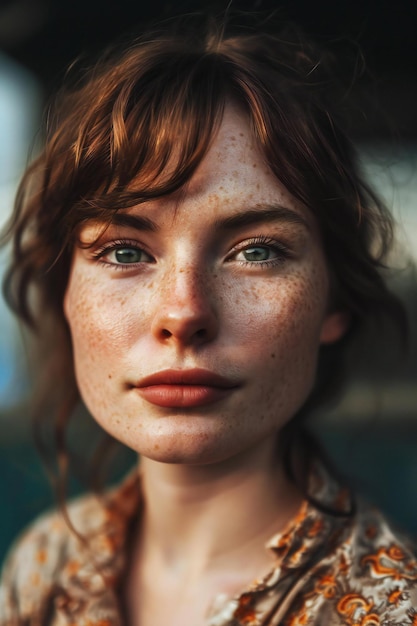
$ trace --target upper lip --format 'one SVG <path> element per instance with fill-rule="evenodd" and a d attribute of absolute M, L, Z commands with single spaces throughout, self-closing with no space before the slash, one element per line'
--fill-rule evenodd
<path fill-rule="evenodd" d="M 139 380 L 136 386 L 140 388 L 156 385 L 191 385 L 206 386 L 222 388 L 229 388 L 236 387 L 238 383 L 208 370 L 202 369 L 192 369 L 182 370 L 168 369 L 153 374 Z"/>

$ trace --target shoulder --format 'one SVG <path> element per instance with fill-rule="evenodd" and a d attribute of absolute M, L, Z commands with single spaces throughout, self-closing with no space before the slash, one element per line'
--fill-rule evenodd
<path fill-rule="evenodd" d="M 59 511 L 52 511 L 44 514 L 32 523 L 17 540 L 10 550 L 3 569 L 0 585 L 0 626 L 23 623 L 25 616 L 35 621 L 35 615 L 40 623 L 48 611 L 53 590 L 66 573 L 70 576 L 71 568 L 76 569 L 84 551 L 83 538 L 94 535 L 103 525 L 105 509 L 98 499 L 90 494 L 72 501 L 67 508 L 67 516 Z"/>
<path fill-rule="evenodd" d="M 394 528 L 380 511 L 361 503 L 350 535 L 346 543 L 346 550 L 351 553 L 351 583 L 355 592 L 360 591 L 362 596 L 367 602 L 369 608 L 366 610 L 382 615 L 386 624 L 417 624 L 417 561 L 414 546 L 409 538 Z M 348 610 L 349 598 L 340 601 L 340 609 Z"/>
<path fill-rule="evenodd" d="M 364 503 L 359 503 L 357 513 L 345 526 L 335 546 L 335 550 L 329 553 L 318 566 L 316 583 L 331 602 L 333 614 L 337 616 L 335 624 L 358 624 L 394 626 L 416 625 L 417 621 L 417 561 L 412 543 L 407 537 L 396 531 L 382 513 Z"/>
<path fill-rule="evenodd" d="M 360 577 L 366 576 L 373 581 L 389 578 L 417 581 L 417 561 L 415 555 L 416 546 L 407 535 L 395 528 L 391 523 L 379 510 L 359 501 L 358 510 L 350 525 L 342 546 L 351 557 L 352 575 Z"/>
<path fill-rule="evenodd" d="M 286 626 L 314 625 L 345 626 L 417 626 L 417 562 L 411 542 L 395 530 L 379 511 L 360 502 L 356 514 L 350 517 L 338 518 L 317 512 L 315 516 L 323 521 L 322 525 L 315 524 L 317 528 L 328 528 L 329 532 L 315 544 L 318 549 L 288 595 L 294 597 L 289 602 L 289 609 L 282 623 Z"/>
<path fill-rule="evenodd" d="M 40 626 L 48 616 L 48 623 L 63 623 L 61 616 L 65 615 L 65 624 L 71 615 L 72 623 L 81 623 L 82 619 L 87 623 L 88 619 L 105 610 L 113 616 L 114 610 L 113 586 L 123 570 L 125 559 L 125 543 L 128 525 L 138 509 L 140 501 L 139 477 L 135 470 L 122 483 L 101 496 L 88 494 L 73 501 L 62 511 L 52 511 L 40 517 L 25 531 L 12 548 L 3 570 L 0 586 L 0 626 Z M 58 622 L 49 619 L 52 614 Z"/>

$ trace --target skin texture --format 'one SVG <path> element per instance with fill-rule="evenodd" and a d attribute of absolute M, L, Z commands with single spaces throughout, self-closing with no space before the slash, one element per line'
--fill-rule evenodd
<path fill-rule="evenodd" d="M 81 393 L 94 418 L 112 435 L 147 458 L 168 463 L 217 463 L 271 440 L 302 405 L 312 388 L 320 343 L 337 340 L 344 330 L 342 315 L 329 312 L 329 276 L 314 215 L 294 199 L 269 171 L 252 139 L 248 123 L 241 114 L 229 106 L 211 148 L 181 197 L 163 198 L 128 210 L 129 214 L 147 217 L 155 223 L 155 232 L 123 226 L 111 226 L 102 233 L 102 225 L 92 222 L 83 227 L 78 238 L 92 247 L 76 246 L 64 304 L 65 315 L 71 330 L 77 379 Z M 231 379 L 238 386 L 219 401 L 198 407 L 160 408 L 143 399 L 135 386 L 140 379 L 165 369 L 189 369 L 204 368 Z M 248 210 L 259 210 L 259 222 L 219 229 L 217 222 Z M 299 220 L 283 218 L 262 222 L 263 210 L 279 204 L 290 210 Z M 121 249 L 128 249 L 135 263 L 118 265 Z M 265 264 L 255 258 L 267 259 Z"/>
<path fill-rule="evenodd" d="M 271 554 L 263 549 L 266 541 L 294 516 L 302 498 L 283 470 L 275 448 L 280 429 L 299 410 L 312 388 L 320 344 L 337 340 L 345 330 L 345 315 L 330 311 L 329 277 L 316 220 L 308 208 L 301 206 L 273 176 L 253 141 L 247 119 L 230 106 L 209 151 L 183 193 L 129 209 L 128 214 L 153 221 L 153 230 L 89 223 L 81 230 L 63 306 L 72 335 L 76 373 L 80 391 L 93 416 L 105 430 L 140 454 L 144 510 L 129 547 L 130 561 L 120 602 L 130 626 L 204 625 L 217 594 L 234 595 L 271 568 Z M 229 379 L 236 387 L 215 401 L 196 406 L 156 406 L 141 395 L 137 387 L 139 380 L 167 369 L 182 369 L 204 368 Z M 230 220 L 246 213 L 245 223 Z"/>

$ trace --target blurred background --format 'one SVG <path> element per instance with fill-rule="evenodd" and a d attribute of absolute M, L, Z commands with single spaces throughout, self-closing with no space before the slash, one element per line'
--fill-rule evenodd
<path fill-rule="evenodd" d="M 395 338 L 379 351 L 364 349 L 342 402 L 316 417 L 314 428 L 336 463 L 364 495 L 376 503 L 398 524 L 417 537 L 417 278 L 410 260 L 417 261 L 417 3 L 413 0 L 337 0 L 292 0 L 262 1 L 234 1 L 231 8 L 267 11 L 278 8 L 283 16 L 295 20 L 316 38 L 350 52 L 360 45 L 368 70 L 358 77 L 353 93 L 352 133 L 362 156 L 363 165 L 369 177 L 394 213 L 399 226 L 399 246 L 394 260 L 398 270 L 393 276 L 393 286 L 404 299 L 409 311 L 412 330 L 407 363 L 399 357 Z M 36 139 L 45 102 L 61 82 L 68 66 L 75 57 L 94 55 L 117 38 L 140 33 L 147 21 L 201 9 L 223 12 L 228 2 L 142 0 L 0 0 L 0 227 L 10 214 L 17 183 L 23 169 L 36 151 Z M 0 563 L 12 539 L 33 517 L 53 503 L 53 496 L 33 445 L 30 424 L 30 375 L 26 362 L 32 346 L 1 300 L 0 305 L 0 492 L 3 510 L 0 520 Z M 354 74 L 353 66 L 340 60 L 347 79 Z M 0 257 L 0 276 L 4 271 L 8 254 L 5 250 Z M 117 467 L 121 474 L 131 457 Z M 71 488 L 75 494 L 80 488 L 75 483 Z"/>

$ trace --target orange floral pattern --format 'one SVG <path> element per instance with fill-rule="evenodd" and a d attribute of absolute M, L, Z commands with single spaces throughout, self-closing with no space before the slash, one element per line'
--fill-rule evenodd
<path fill-rule="evenodd" d="M 310 479 L 310 491 L 314 498 L 329 507 L 338 508 L 342 515 L 337 516 L 322 512 L 305 501 L 297 514 L 287 527 L 267 543 L 271 553 L 271 569 L 263 579 L 256 581 L 236 598 L 213 598 L 213 612 L 207 619 L 207 626 L 417 626 L 417 561 L 407 542 L 394 533 L 380 513 L 361 504 L 355 516 L 342 514 L 350 508 L 350 499 L 346 491 L 339 488 L 321 467 L 316 467 Z M 140 509 L 140 482 L 136 473 L 127 478 L 122 485 L 100 499 L 89 494 L 68 506 L 69 517 L 81 536 L 74 535 L 58 513 L 47 514 L 35 522 L 13 548 L 4 568 L 0 590 L 0 626 L 124 626 L 117 595 L 118 586 L 128 563 L 128 547 L 126 543 L 129 525 Z"/>

